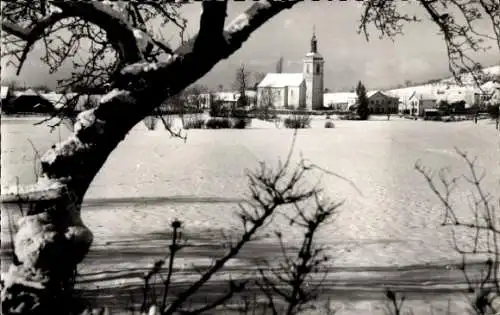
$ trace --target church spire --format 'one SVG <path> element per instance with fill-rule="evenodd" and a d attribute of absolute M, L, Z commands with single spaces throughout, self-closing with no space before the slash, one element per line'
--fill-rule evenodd
<path fill-rule="evenodd" d="M 315 25 L 313 25 L 313 34 L 311 40 L 311 46 L 310 50 L 312 50 L 309 52 L 316 53 L 317 53 L 317 40 L 315 32 Z"/>

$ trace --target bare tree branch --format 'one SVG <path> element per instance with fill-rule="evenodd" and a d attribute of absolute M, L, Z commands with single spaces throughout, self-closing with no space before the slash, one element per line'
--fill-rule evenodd
<path fill-rule="evenodd" d="M 439 172 L 439 187 L 431 172 L 417 163 L 416 168 L 424 177 L 432 191 L 439 199 L 445 210 L 445 218 L 442 225 L 451 227 L 451 235 L 454 249 L 462 256 L 461 270 L 469 287 L 469 291 L 474 294 L 471 299 L 471 304 L 478 314 L 485 314 L 488 307 L 493 307 L 495 312 L 500 311 L 499 306 L 494 305 L 493 300 L 497 300 L 500 295 L 500 283 L 499 279 L 500 267 L 500 249 L 499 242 L 500 232 L 499 221 L 496 213 L 498 209 L 493 206 L 491 195 L 484 190 L 482 183 L 485 173 L 479 173 L 476 159 L 470 158 L 468 154 L 456 148 L 456 152 L 466 165 L 469 176 L 449 177 L 449 170 Z M 463 179 L 471 186 L 469 204 L 471 215 L 461 217 L 451 199 L 459 179 Z M 480 279 L 474 279 L 470 274 L 469 264 L 471 258 L 485 259 L 483 272 Z M 464 234 L 469 241 L 464 241 Z M 497 202 L 500 204 L 500 197 Z M 460 232 L 460 237 L 456 236 Z"/>
<path fill-rule="evenodd" d="M 490 48 L 487 42 L 494 41 L 500 54 L 500 4 L 495 0 L 418 0 L 418 4 L 424 8 L 430 19 L 439 29 L 446 45 L 449 64 L 449 69 L 458 83 L 462 83 L 461 73 L 469 73 L 476 84 L 480 86 L 481 66 L 476 60 L 476 54 Z M 401 13 L 404 3 L 393 1 L 370 0 L 363 3 L 363 11 L 358 32 L 363 33 L 368 40 L 368 26 L 373 25 L 380 33 L 380 37 L 387 37 L 391 39 L 397 35 L 402 34 L 404 25 L 408 23 L 423 21 L 418 16 Z M 492 34 L 479 31 L 478 21 L 485 22 L 484 16 L 488 17 Z"/>

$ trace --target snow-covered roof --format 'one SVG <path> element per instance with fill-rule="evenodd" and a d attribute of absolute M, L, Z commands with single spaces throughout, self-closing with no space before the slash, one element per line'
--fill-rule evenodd
<path fill-rule="evenodd" d="M 51 102 L 55 108 L 60 108 L 65 105 L 68 101 L 72 99 L 78 95 L 77 93 L 68 93 L 64 94 L 53 92 L 41 94 L 41 96 Z M 81 110 L 85 107 L 87 102 L 92 102 L 96 105 L 100 100 L 103 95 L 80 95 L 77 100 L 76 107 L 77 110 Z"/>
<path fill-rule="evenodd" d="M 387 97 L 394 98 L 400 98 L 397 96 L 393 95 L 389 92 L 385 92 L 378 90 L 376 91 L 371 91 L 367 92 L 367 97 L 369 98 L 375 95 L 376 94 L 380 94 Z"/>
<path fill-rule="evenodd" d="M 240 93 L 235 91 L 230 91 L 228 92 L 217 92 L 213 93 L 214 98 L 221 101 L 228 102 L 234 102 L 238 100 L 240 96 Z M 246 92 L 245 90 L 245 95 L 250 98 L 254 98 L 257 96 L 257 92 L 252 90 L 247 90 Z"/>
<path fill-rule="evenodd" d="M 356 93 L 348 92 L 338 92 L 334 93 L 324 93 L 323 96 L 323 102 L 325 105 L 332 104 L 348 103 L 353 103 L 355 102 L 357 97 Z"/>
<path fill-rule="evenodd" d="M 245 90 L 245 95 L 248 97 L 257 97 L 257 91 L 251 90 L 247 90 L 246 92 Z M 239 93 L 238 94 L 239 96 Z"/>
<path fill-rule="evenodd" d="M 21 96 L 35 96 L 40 95 L 37 92 L 32 89 L 28 89 L 24 91 L 16 91 L 14 92 L 14 96 L 18 97 Z"/>
<path fill-rule="evenodd" d="M 66 100 L 66 96 L 63 94 L 58 93 L 54 92 L 49 92 L 51 93 L 45 93 L 41 95 L 43 97 L 49 101 L 57 108 L 61 107 L 65 102 Z"/>
<path fill-rule="evenodd" d="M 238 98 L 238 93 L 236 92 L 218 92 L 214 93 L 214 98 L 221 101 L 236 101 Z"/>
<path fill-rule="evenodd" d="M 3 100 L 7 97 L 9 90 L 9 86 L 1 86 L 1 99 Z"/>
<path fill-rule="evenodd" d="M 294 86 L 292 87 L 300 86 L 304 80 L 304 77 L 302 73 L 268 73 L 264 78 L 258 85 L 258 87 L 281 87 Z"/>

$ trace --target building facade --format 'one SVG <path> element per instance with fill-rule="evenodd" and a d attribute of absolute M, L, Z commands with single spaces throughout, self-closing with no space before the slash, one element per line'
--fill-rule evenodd
<path fill-rule="evenodd" d="M 429 109 L 435 109 L 437 106 L 437 98 L 431 95 L 424 94 L 420 93 L 414 93 L 408 98 L 409 104 L 409 114 L 419 116 L 423 116 L 425 111 Z"/>
<path fill-rule="evenodd" d="M 350 107 L 356 105 L 357 97 L 356 93 L 348 92 L 338 92 L 334 93 L 323 93 L 323 103 L 324 107 L 338 112 L 348 112 Z"/>
<path fill-rule="evenodd" d="M 368 105 L 370 114 L 397 114 L 399 105 L 399 98 L 387 94 L 380 91 L 373 92 L 367 93 L 368 101 Z"/>

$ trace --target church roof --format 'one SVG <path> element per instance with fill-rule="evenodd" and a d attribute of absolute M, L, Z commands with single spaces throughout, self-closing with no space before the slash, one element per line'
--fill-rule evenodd
<path fill-rule="evenodd" d="M 304 80 L 304 77 L 302 73 L 268 73 L 264 78 L 258 85 L 258 87 L 275 87 L 300 86 Z"/>

